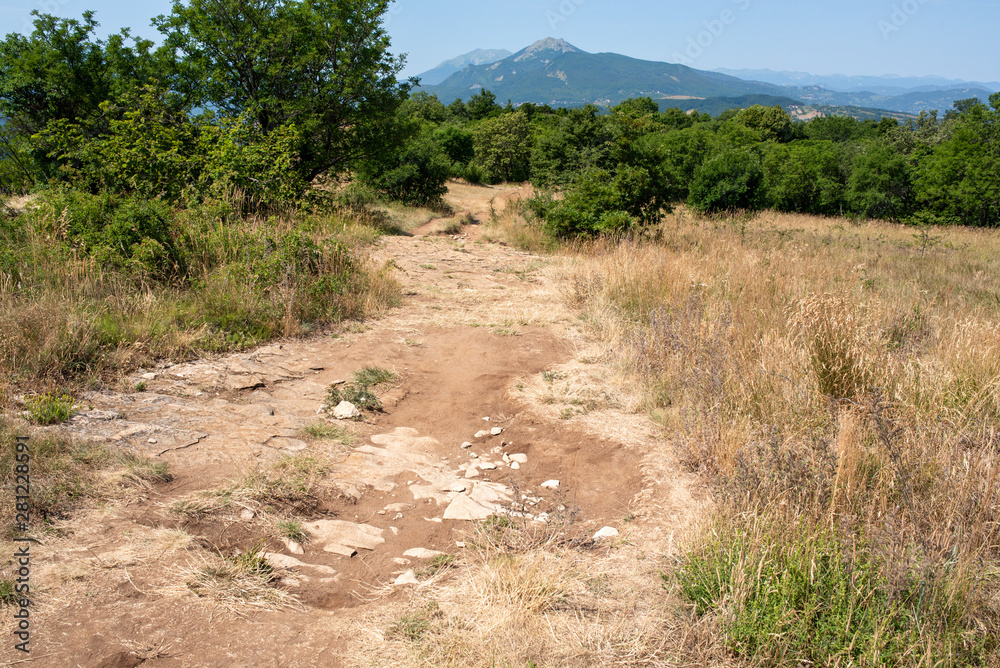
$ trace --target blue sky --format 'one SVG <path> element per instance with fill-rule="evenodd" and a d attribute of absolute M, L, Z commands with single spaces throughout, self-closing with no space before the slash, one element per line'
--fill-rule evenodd
<path fill-rule="evenodd" d="M 505 2 L 466 0 L 397 0 L 385 18 L 395 53 L 408 53 L 406 75 L 421 73 L 448 59 L 477 48 L 505 48 L 514 52 L 543 37 L 562 37 L 585 51 L 618 53 L 649 60 L 680 62 L 699 68 L 762 68 L 805 71 L 816 74 L 933 75 L 979 81 L 1000 81 L 1000 49 L 996 48 L 1000 22 L 1000 1 L 960 0 L 710 0 L 706 2 L 579 0 L 509 0 Z M 95 10 L 105 32 L 129 26 L 138 34 L 154 38 L 159 34 L 148 25 L 151 16 L 169 12 L 170 0 L 127 2 L 105 0 L 0 0 L 0 34 L 30 28 L 30 9 L 76 18 L 86 9 Z"/>

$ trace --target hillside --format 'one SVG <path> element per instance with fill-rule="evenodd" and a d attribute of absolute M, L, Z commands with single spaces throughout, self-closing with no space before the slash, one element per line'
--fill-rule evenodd
<path fill-rule="evenodd" d="M 436 85 L 441 83 L 453 74 L 471 65 L 479 65 L 490 64 L 508 57 L 513 54 L 505 49 L 478 49 L 473 51 L 443 62 L 436 67 L 416 76 L 425 85 Z"/>
<path fill-rule="evenodd" d="M 665 100 L 753 95 L 786 96 L 786 91 L 779 86 L 745 81 L 718 73 L 701 71 L 682 65 L 640 60 L 613 53 L 592 54 L 575 47 L 564 40 L 550 38 L 540 41 L 507 58 L 491 64 L 468 67 L 452 75 L 439 85 L 423 87 L 443 100 L 458 98 L 467 99 L 483 88 L 493 91 L 499 100 L 509 100 L 515 104 L 528 102 L 549 104 L 555 106 L 578 106 L 589 103 L 607 106 L 636 96 L 648 96 L 656 100 Z"/>
<path fill-rule="evenodd" d="M 855 116 L 858 109 L 864 109 L 863 118 L 883 115 L 900 118 L 927 110 L 950 110 L 955 101 L 974 97 L 987 102 L 993 85 L 930 77 L 817 76 L 796 72 L 773 72 L 766 70 L 728 70 L 704 71 L 677 64 L 641 60 L 614 53 L 589 53 L 561 39 L 545 38 L 513 55 L 494 57 L 498 52 L 475 52 L 458 57 L 421 76 L 423 88 L 443 100 L 468 99 L 482 89 L 489 89 L 502 101 L 573 107 L 590 103 L 609 107 L 631 97 L 650 97 L 665 106 L 674 106 L 713 114 L 744 105 L 742 100 L 753 99 L 751 103 L 778 104 L 787 109 L 796 106 L 822 106 L 828 112 Z"/>

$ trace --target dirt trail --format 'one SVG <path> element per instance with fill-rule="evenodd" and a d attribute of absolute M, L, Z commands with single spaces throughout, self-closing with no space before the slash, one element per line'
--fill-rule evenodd
<path fill-rule="evenodd" d="M 401 574 L 420 567 L 432 553 L 458 553 L 470 521 L 507 508 L 520 497 L 527 497 L 525 511 L 542 519 L 566 506 L 577 507 L 585 527 L 620 526 L 625 516 L 640 516 L 647 536 L 664 538 L 696 509 L 700 491 L 694 478 L 680 474 L 655 427 L 618 397 L 612 373 L 591 359 L 544 260 L 506 247 L 425 235 L 436 228 L 437 220 L 406 236 L 384 238 L 377 254 L 397 263 L 406 303 L 383 319 L 342 333 L 278 343 L 249 352 L 152 370 L 133 379 L 146 385 L 141 393 L 93 393 L 71 427 L 77 434 L 135 448 L 168 462 L 175 477 L 139 504 L 95 511 L 72 521 L 35 551 L 33 576 L 40 590 L 33 625 L 33 666 L 336 666 L 356 635 L 355 615 L 387 599 L 381 597 Z M 304 521 L 314 538 L 301 553 L 273 538 L 264 550 L 294 559 L 280 586 L 302 602 L 297 609 L 235 613 L 183 590 L 197 545 L 225 554 L 252 546 L 264 529 L 257 517 L 180 517 L 167 506 L 247 472 L 265 469 L 290 454 L 320 454 L 331 459 L 336 492 L 318 500 Z M 385 411 L 346 425 L 357 437 L 352 448 L 303 435 L 303 427 L 316 422 L 329 385 L 370 364 L 393 370 L 399 378 L 381 397 Z M 459 236 L 474 240 L 491 211 L 524 194 L 519 188 L 483 188 L 454 184 L 449 197 L 458 218 L 475 220 Z M 19 659 L 5 641 L 0 661 Z M 388 598 L 407 595 L 401 585 Z M 558 479 L 558 490 L 541 487 Z"/>

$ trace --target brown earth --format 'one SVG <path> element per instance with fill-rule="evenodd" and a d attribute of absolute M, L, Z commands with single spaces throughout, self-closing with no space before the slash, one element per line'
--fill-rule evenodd
<path fill-rule="evenodd" d="M 491 213 L 528 192 L 522 188 L 490 188 L 453 184 L 448 199 L 466 225 L 458 236 L 433 235 L 443 221 L 433 221 L 408 236 L 384 238 L 376 254 L 395 263 L 407 297 L 404 305 L 383 319 L 237 354 L 155 369 L 140 393 L 95 392 L 84 398 L 87 409 L 69 427 L 76 435 L 136 449 L 168 462 L 174 478 L 137 503 L 92 510 L 67 521 L 33 550 L 32 655 L 25 657 L 4 640 L 0 661 L 39 666 L 353 666 L 350 648 L 360 643 L 358 620 L 374 608 L 408 596 L 408 586 L 392 587 L 395 578 L 422 561 L 402 554 L 413 547 L 459 555 L 471 522 L 443 517 L 458 497 L 478 500 L 485 509 L 507 508 L 522 495 L 534 501 L 527 513 L 555 515 L 575 510 L 582 533 L 636 517 L 634 540 L 663 553 L 672 549 L 674 532 L 692 517 L 703 493 L 694 477 L 684 474 L 624 383 L 601 360 L 560 297 L 558 276 L 547 267 L 552 261 L 499 245 L 474 243 Z M 297 556 L 271 532 L 263 515 L 178 515 L 170 505 L 247 473 L 268 468 L 291 453 L 318 455 L 332 462 L 328 492 L 296 510 L 304 523 L 337 521 L 361 528 L 382 542 L 348 556 L 311 543 Z M 259 545 L 264 535 L 266 552 L 293 556 L 303 564 L 284 572 L 278 587 L 295 597 L 265 608 L 223 604 L 185 588 L 193 570 L 218 554 L 228 555 Z M 328 386 L 371 364 L 393 370 L 399 379 L 380 391 L 384 411 L 344 425 L 357 437 L 352 447 L 303 435 L 303 428 L 318 421 Z M 493 461 L 498 467 L 466 477 L 472 461 Z M 475 438 L 476 432 L 502 427 L 502 435 Z M 528 458 L 517 470 L 508 461 L 516 453 Z M 558 491 L 540 488 L 543 481 L 559 480 Z"/>

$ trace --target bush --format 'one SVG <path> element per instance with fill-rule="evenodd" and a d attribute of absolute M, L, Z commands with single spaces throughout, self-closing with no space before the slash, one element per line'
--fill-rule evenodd
<path fill-rule="evenodd" d="M 61 240 L 65 253 L 90 257 L 100 264 L 125 270 L 133 274 L 160 278 L 175 277 L 184 273 L 184 262 L 176 241 L 179 234 L 171 206 L 161 200 L 103 192 L 95 195 L 63 188 L 57 188 L 43 193 L 39 199 L 40 207 L 27 213 L 27 224 L 44 234 Z"/>
<path fill-rule="evenodd" d="M 589 169 L 578 175 L 567 190 L 562 200 L 540 197 L 533 198 L 531 205 L 536 214 L 544 219 L 548 231 L 556 237 L 582 237 L 625 232 L 638 223 L 657 221 L 666 205 L 659 197 L 659 186 L 644 168 L 620 165 L 612 172 L 597 168 Z"/>
<path fill-rule="evenodd" d="M 73 414 L 76 403 L 70 395 L 45 393 L 46 394 L 25 398 L 25 406 L 29 416 L 35 424 L 50 425 L 66 422 Z"/>
<path fill-rule="evenodd" d="M 766 198 L 759 155 L 753 149 L 724 149 L 722 152 L 710 158 L 696 170 L 689 191 L 688 204 L 697 211 L 708 214 L 722 212 L 732 212 L 741 210 L 754 211 L 763 208 Z"/>
<path fill-rule="evenodd" d="M 363 183 L 394 200 L 414 205 L 434 205 L 440 203 L 447 190 L 446 183 L 451 174 L 451 161 L 439 144 L 433 140 L 427 131 L 412 139 L 399 151 L 382 160 L 365 165 L 361 170 Z"/>

